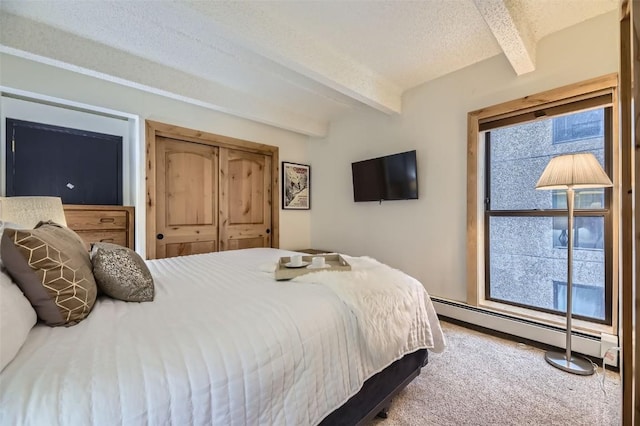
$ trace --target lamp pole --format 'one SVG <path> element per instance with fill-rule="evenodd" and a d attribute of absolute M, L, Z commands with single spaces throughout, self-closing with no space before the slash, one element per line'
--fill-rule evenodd
<path fill-rule="evenodd" d="M 567 292 L 566 315 L 566 325 L 567 329 L 566 340 L 566 351 L 567 367 L 569 367 L 571 362 L 571 346 L 572 314 L 572 299 L 573 251 L 574 237 L 573 233 L 574 221 L 574 189 L 570 186 L 566 191 L 567 204 L 568 210 L 568 231 L 567 268 Z"/>
<path fill-rule="evenodd" d="M 572 185 L 568 185 L 566 190 L 568 213 L 568 232 L 567 265 L 566 326 L 566 353 L 549 351 L 544 355 L 547 362 L 557 368 L 574 374 L 583 375 L 590 375 L 594 373 L 593 364 L 588 360 L 578 356 L 572 355 L 571 347 L 572 329 L 572 301 L 573 297 L 572 290 L 573 273 L 574 219 L 574 189 Z"/>

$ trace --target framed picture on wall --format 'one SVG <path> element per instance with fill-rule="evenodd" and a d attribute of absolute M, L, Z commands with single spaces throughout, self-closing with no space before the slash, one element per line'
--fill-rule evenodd
<path fill-rule="evenodd" d="M 282 209 L 305 210 L 310 209 L 310 165 L 282 162 Z"/>

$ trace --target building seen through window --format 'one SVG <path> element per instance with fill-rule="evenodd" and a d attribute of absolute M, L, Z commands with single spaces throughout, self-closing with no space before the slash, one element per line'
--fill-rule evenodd
<path fill-rule="evenodd" d="M 568 239 L 566 194 L 564 190 L 554 191 L 535 191 L 536 182 L 550 159 L 558 155 L 582 152 L 592 152 L 607 171 L 608 154 L 605 133 L 611 109 L 599 108 L 492 129 L 485 132 L 487 174 L 486 172 L 485 234 L 488 256 L 485 272 L 485 295 L 490 300 L 551 312 L 563 313 L 566 309 L 567 244 Z M 607 301 L 611 300 L 611 286 L 607 284 L 606 252 L 608 233 L 608 198 L 604 189 L 576 190 L 575 201 L 573 276 L 575 294 L 573 313 L 579 318 L 602 322 L 607 320 Z"/>

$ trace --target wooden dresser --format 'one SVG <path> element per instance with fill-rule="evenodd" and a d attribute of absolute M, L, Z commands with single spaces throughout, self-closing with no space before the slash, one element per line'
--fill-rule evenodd
<path fill-rule="evenodd" d="M 121 245 L 134 249 L 134 207 L 124 206 L 82 205 L 64 205 L 65 215 L 68 227 L 72 229 L 88 244 L 95 242 L 107 242 Z"/>

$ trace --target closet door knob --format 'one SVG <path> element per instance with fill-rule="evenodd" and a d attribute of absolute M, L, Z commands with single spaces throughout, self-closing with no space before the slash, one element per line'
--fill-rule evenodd
<path fill-rule="evenodd" d="M 267 229 L 266 232 L 268 234 L 270 234 L 270 229 Z"/>
<path fill-rule="evenodd" d="M 156 234 L 158 235 L 156 236 L 158 240 L 162 240 L 164 237 L 165 236 L 161 233 L 158 233 L 160 234 Z"/>

